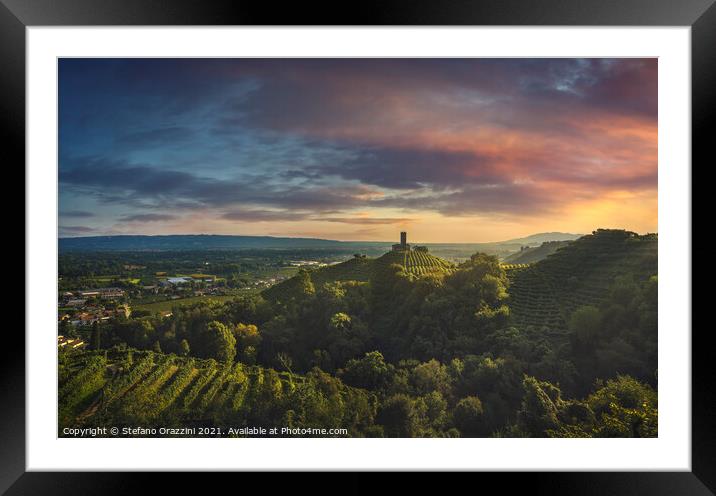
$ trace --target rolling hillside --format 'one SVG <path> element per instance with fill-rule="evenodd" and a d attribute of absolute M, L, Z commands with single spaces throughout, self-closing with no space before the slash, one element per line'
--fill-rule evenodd
<path fill-rule="evenodd" d="M 427 252 L 412 250 L 408 251 L 388 252 L 375 259 L 364 257 L 355 257 L 347 261 L 307 272 L 311 282 L 316 289 L 328 282 L 345 281 L 351 281 L 368 282 L 375 270 L 386 268 L 393 264 L 399 264 L 404 266 L 407 272 L 418 276 L 437 271 L 449 271 L 455 268 L 453 264 Z M 262 295 L 270 301 L 285 300 L 303 289 L 305 282 L 301 274 L 271 287 L 263 291 Z"/>
<path fill-rule="evenodd" d="M 658 239 L 656 234 L 638 235 L 624 230 L 604 230 L 600 229 L 565 246 L 535 264 L 508 268 L 507 272 L 511 282 L 510 291 L 510 306 L 514 325 L 521 328 L 531 326 L 535 328 L 547 327 L 553 333 L 562 333 L 566 331 L 568 320 L 574 310 L 585 305 L 599 305 L 608 294 L 611 286 L 618 276 L 631 275 L 637 281 L 643 281 L 657 273 Z"/>

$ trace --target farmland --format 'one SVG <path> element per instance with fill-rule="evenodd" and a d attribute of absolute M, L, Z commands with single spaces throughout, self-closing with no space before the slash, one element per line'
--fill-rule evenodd
<path fill-rule="evenodd" d="M 159 312 L 171 311 L 175 306 L 189 306 L 197 303 L 214 301 L 215 302 L 222 302 L 229 301 L 237 295 L 205 295 L 203 296 L 196 296 L 183 298 L 163 300 L 150 303 L 139 304 L 132 306 L 136 310 L 142 310 L 153 314 Z M 247 289 L 247 293 L 251 291 Z"/>

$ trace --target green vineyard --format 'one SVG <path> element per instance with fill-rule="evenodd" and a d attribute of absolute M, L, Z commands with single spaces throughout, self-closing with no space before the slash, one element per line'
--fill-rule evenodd
<path fill-rule="evenodd" d="M 587 305 L 598 306 L 608 295 L 611 287 L 618 276 L 630 275 L 637 281 L 643 281 L 657 273 L 658 240 L 656 235 L 640 236 L 627 231 L 615 230 L 599 230 L 563 247 L 543 260 L 534 264 L 502 264 L 510 280 L 510 306 L 514 325 L 521 328 L 531 326 L 538 329 L 544 328 L 553 333 L 564 333 L 570 316 L 577 308 Z"/>
<path fill-rule="evenodd" d="M 375 398 L 367 392 L 346 386 L 334 379 L 335 384 L 323 391 L 322 377 L 312 375 L 302 376 L 239 363 L 226 364 L 210 359 L 186 358 L 144 351 L 109 351 L 103 352 L 83 352 L 64 357 L 60 366 L 59 400 L 60 410 L 60 433 L 67 427 L 159 425 L 166 426 L 198 426 L 202 427 L 256 425 L 282 425 L 304 427 L 316 424 L 326 425 L 327 417 L 319 415 L 320 406 L 330 401 L 351 406 L 373 418 Z M 360 435 L 360 426 L 352 424 L 353 411 L 334 412 L 330 427 L 347 427 L 349 435 Z"/>
<path fill-rule="evenodd" d="M 404 251 L 392 251 L 385 254 L 375 260 L 376 266 L 383 267 L 393 264 L 398 264 L 403 266 L 408 273 L 419 276 L 435 272 L 449 272 L 454 269 L 454 265 L 446 261 L 427 252 L 412 250 Z"/>

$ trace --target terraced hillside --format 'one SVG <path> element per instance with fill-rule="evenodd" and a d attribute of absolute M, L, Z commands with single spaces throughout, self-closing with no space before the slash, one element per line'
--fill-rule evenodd
<path fill-rule="evenodd" d="M 110 425 L 119 426 L 155 425 L 170 426 L 203 426 L 240 425 L 248 420 L 256 421 L 261 409 L 267 409 L 280 418 L 286 408 L 295 400 L 292 395 L 303 396 L 312 394 L 320 399 L 321 392 L 305 377 L 238 363 L 226 364 L 212 360 L 185 358 L 143 351 L 82 352 L 64 358 L 60 368 L 59 398 L 60 418 L 60 433 L 63 427 L 99 426 Z M 343 401 L 349 404 L 359 397 L 365 404 L 369 404 L 368 393 L 341 384 L 336 391 Z"/>
<path fill-rule="evenodd" d="M 407 272 L 418 276 L 438 271 L 438 272 L 451 271 L 454 269 L 454 265 L 447 261 L 433 255 L 428 252 L 413 250 L 405 251 L 393 251 L 386 253 L 375 260 L 376 268 L 397 264 L 404 266 Z"/>
<path fill-rule="evenodd" d="M 531 325 L 537 328 L 548 327 L 552 332 L 559 333 L 566 331 L 566 323 L 574 310 L 585 305 L 599 305 L 608 294 L 610 288 L 618 276 L 631 275 L 637 281 L 643 281 L 658 272 L 658 235 L 652 234 L 641 236 L 624 230 L 598 230 L 565 246 L 543 260 L 527 266 L 504 265 L 510 279 L 510 305 L 514 325 L 524 328 Z"/>
<path fill-rule="evenodd" d="M 307 272 L 315 289 L 327 282 L 344 281 L 354 281 L 365 282 L 369 280 L 374 270 L 390 266 L 392 264 L 399 264 L 404 266 L 408 272 L 418 276 L 437 271 L 452 271 L 455 266 L 449 262 L 424 251 L 412 250 L 408 251 L 391 251 L 375 259 L 360 257 L 356 257 L 345 262 Z M 263 291 L 262 295 L 267 299 L 273 301 L 286 299 L 294 295 L 304 287 L 305 281 L 298 275 Z"/>

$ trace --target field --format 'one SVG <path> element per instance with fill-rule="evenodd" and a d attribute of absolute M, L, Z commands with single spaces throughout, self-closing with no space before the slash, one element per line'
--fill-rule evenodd
<path fill-rule="evenodd" d="M 215 301 L 224 302 L 236 297 L 236 295 L 208 295 L 204 296 L 196 296 L 171 300 L 167 300 L 149 303 L 132 305 L 132 310 L 139 310 L 148 311 L 152 313 L 167 311 L 171 311 L 173 307 L 180 306 L 186 306 L 201 302 Z M 248 290 L 243 293 L 249 294 L 252 291 Z"/>

